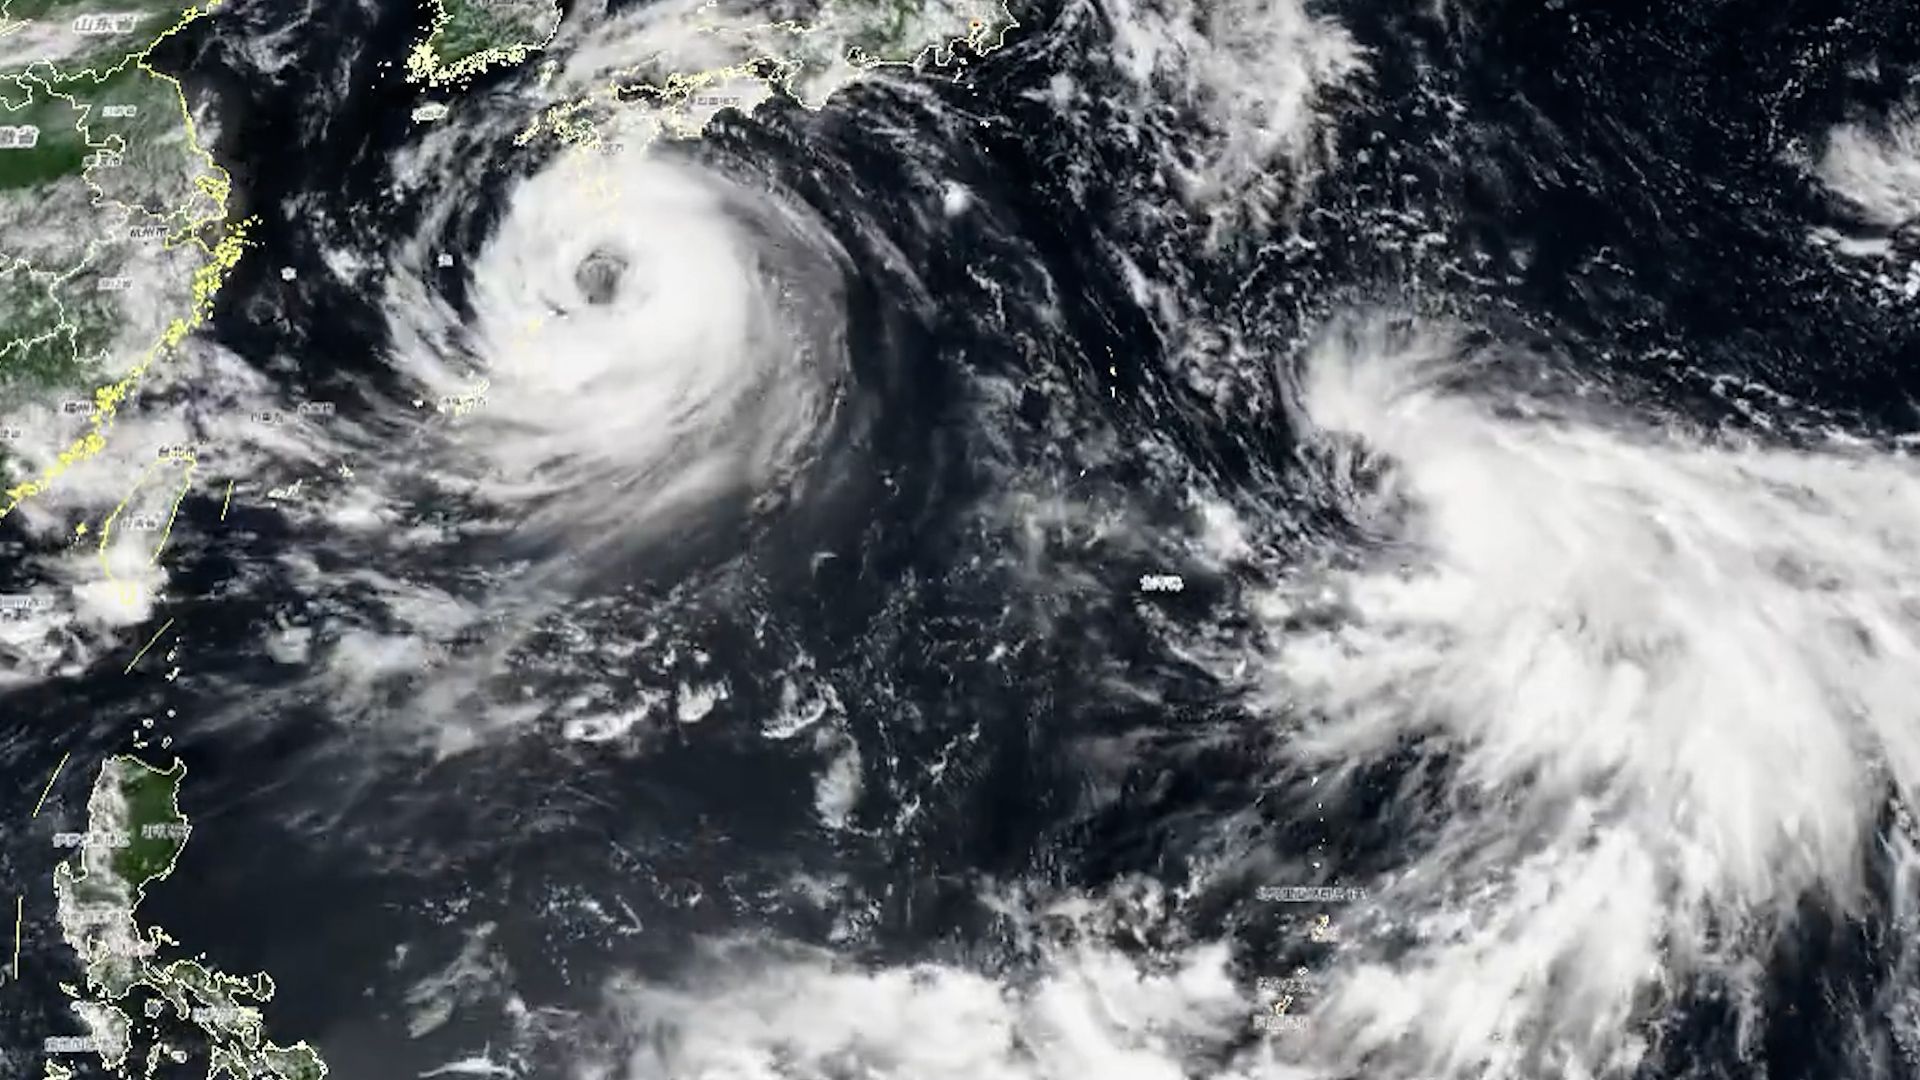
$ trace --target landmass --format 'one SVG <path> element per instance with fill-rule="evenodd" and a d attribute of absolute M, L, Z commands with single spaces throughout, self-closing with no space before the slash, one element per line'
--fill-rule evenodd
<path fill-rule="evenodd" d="M 140 53 L 159 33 L 176 24 L 184 6 L 176 0 L 9 0 L 0 6 L 0 70 L 19 70 L 43 61 L 68 72 L 93 68 L 111 68 L 130 55 Z"/>
<path fill-rule="evenodd" d="M 622 52 L 650 59 L 612 72 L 570 72 L 561 81 L 592 84 L 594 88 L 541 109 L 516 139 L 523 144 L 543 135 L 577 146 L 626 145 L 658 138 L 696 138 L 722 110 L 749 111 L 777 94 L 810 109 L 820 109 L 835 91 L 884 67 L 917 71 L 956 67 L 1000 49 L 1017 24 L 1003 0 L 842 0 L 774 6 L 778 18 L 768 19 L 766 5 L 723 5 L 717 0 L 707 0 L 685 14 L 682 22 L 666 15 L 625 25 Z M 696 56 L 703 62 L 689 65 L 682 56 Z"/>
<path fill-rule="evenodd" d="M 204 1052 L 209 1080 L 319 1080 L 328 1070 L 317 1052 L 303 1040 L 284 1047 L 265 1038 L 262 1007 L 274 997 L 275 985 L 267 974 L 227 975 L 200 959 L 175 956 L 182 947 L 160 927 L 140 927 L 137 912 L 148 888 L 170 877 L 192 829 L 178 802 L 187 767 L 181 760 L 164 769 L 128 754 L 104 762 L 89 798 L 86 832 L 56 835 L 56 844 L 78 848 L 75 855 L 55 868 L 54 880 L 59 926 L 82 966 L 82 984 L 64 986 L 87 1034 L 47 1039 L 46 1077 L 52 1080 L 72 1074 L 60 1058 L 91 1053 L 114 1075 L 129 1076 L 136 1061 L 148 1077 L 164 1064 L 181 1064 Z"/>
<path fill-rule="evenodd" d="M 882 66 L 921 69 L 963 64 L 962 46 L 975 58 L 999 49 L 1016 23 L 1003 0 L 778 0 L 774 3 L 704 0 L 697 3 L 670 3 L 613 17 L 595 28 L 610 39 L 591 51 L 598 56 L 616 52 L 649 60 L 611 73 L 588 71 L 582 80 L 598 83 L 594 91 L 568 97 L 545 108 L 521 138 L 524 142 L 543 130 L 569 143 L 594 142 L 594 111 L 640 105 L 658 136 L 695 138 L 715 113 L 730 108 L 746 111 L 777 93 L 818 109 L 834 90 Z M 520 64 L 547 47 L 558 31 L 562 13 L 553 0 L 424 0 L 425 22 L 408 60 L 409 79 L 437 88 L 456 87 L 480 72 Z M 414 119 L 429 123 L 448 114 L 446 102 L 429 102 L 415 109 Z M 542 84 L 555 73 L 551 63 L 543 72 Z"/>
<path fill-rule="evenodd" d="M 230 178 L 201 143 L 179 82 L 147 63 L 163 40 L 214 9 L 215 3 L 187 7 L 176 0 L 5 0 L 0 9 L 0 479 L 0 517 L 49 488 L 66 470 L 100 453 L 116 413 L 149 369 L 205 320 L 215 294 L 244 247 L 245 225 L 229 219 Z"/>
<path fill-rule="evenodd" d="M 561 12 L 556 0 L 425 0 L 428 17 L 425 31 L 408 57 L 409 78 L 435 85 L 456 83 L 493 67 L 520 63 L 549 42 L 559 26 Z"/>
<path fill-rule="evenodd" d="M 203 145 L 178 81 L 147 63 L 159 43 L 215 8 L 147 0 L 102 5 L 92 0 L 0 0 L 0 468 L 0 518 L 103 450 L 115 414 L 149 370 L 199 327 L 246 245 L 247 224 L 230 216 L 230 179 Z M 267 1038 L 264 1010 L 276 991 L 269 975 L 227 975 L 138 915 L 147 891 L 170 878 L 192 830 L 178 803 L 187 768 L 120 755 L 103 763 L 88 800 L 86 830 L 60 838 L 76 852 L 53 873 L 59 930 L 81 965 L 79 983 L 63 985 L 84 1032 L 46 1041 L 45 1080 L 71 1078 L 75 1056 L 92 1056 L 117 1077 L 205 1058 L 208 1080 L 320 1080 L 328 1066 L 305 1040 L 283 1046 Z M 748 110 L 775 93 L 817 109 L 837 87 L 879 67 L 942 68 L 997 50 L 1016 23 L 1001 0 L 831 0 L 768 12 L 710 1 L 622 21 L 621 55 L 653 58 L 635 66 L 566 77 L 518 136 L 522 142 L 544 135 L 578 146 L 698 135 L 724 109 Z M 524 62 L 554 40 L 562 14 L 554 0 L 425 0 L 427 19 L 407 65 L 409 77 L 438 88 L 459 84 L 483 71 Z M 190 448 L 164 457 L 135 482 L 179 503 L 174 488 L 151 483 L 176 465 L 190 474 L 193 457 Z M 114 530 L 145 531 L 124 501 L 100 526 L 101 556 Z M 423 120 L 446 111 L 427 105 Z"/>

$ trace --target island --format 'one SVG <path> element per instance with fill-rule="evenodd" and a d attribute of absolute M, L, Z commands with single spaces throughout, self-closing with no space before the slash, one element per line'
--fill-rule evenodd
<path fill-rule="evenodd" d="M 45 1078 L 58 1080 L 72 1073 L 64 1058 L 91 1053 L 114 1075 L 151 1075 L 164 1063 L 182 1064 L 204 1054 L 208 1080 L 319 1080 L 328 1070 L 317 1051 L 303 1040 L 282 1046 L 266 1038 L 263 1007 L 273 998 L 276 984 L 265 972 L 234 976 L 209 965 L 203 958 L 181 956 L 183 946 L 160 928 L 140 926 L 137 912 L 149 888 L 169 878 L 193 830 L 178 804 L 187 766 L 177 759 L 165 769 L 129 754 L 105 761 L 89 796 L 85 832 L 55 834 L 56 845 L 76 852 L 55 867 L 54 885 L 60 930 L 81 964 L 82 983 L 64 986 L 86 1034 L 51 1037 L 46 1041 Z M 197 1045 L 188 1045 L 159 1025 L 169 1019 L 194 1031 Z"/>

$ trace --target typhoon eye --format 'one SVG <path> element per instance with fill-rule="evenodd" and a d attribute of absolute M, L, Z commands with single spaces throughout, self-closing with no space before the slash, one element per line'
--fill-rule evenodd
<path fill-rule="evenodd" d="M 574 280 L 581 294 L 590 305 L 600 306 L 610 304 L 617 296 L 628 266 L 626 259 L 615 253 L 602 249 L 596 249 L 581 261 L 575 269 Z"/>

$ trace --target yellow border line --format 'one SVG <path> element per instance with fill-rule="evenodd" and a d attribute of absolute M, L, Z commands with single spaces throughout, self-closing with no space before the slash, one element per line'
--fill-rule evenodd
<path fill-rule="evenodd" d="M 170 618 L 153 636 L 145 646 L 141 649 L 127 666 L 123 674 L 130 674 L 135 666 L 165 631 L 172 625 L 175 620 Z"/>
<path fill-rule="evenodd" d="M 177 519 L 179 509 L 192 485 L 192 474 L 198 462 L 188 458 L 182 477 L 182 485 L 173 502 L 167 521 L 160 538 L 154 547 L 149 560 L 149 565 L 157 565 L 162 552 L 170 537 L 172 529 Z"/>
<path fill-rule="evenodd" d="M 70 752 L 64 755 L 49 778 L 31 816 L 37 818 L 53 786 L 71 755 Z"/>
<path fill-rule="evenodd" d="M 191 275 L 192 301 L 186 313 L 172 318 L 158 340 L 114 383 L 93 388 L 94 407 L 90 429 L 61 452 L 54 463 L 40 468 L 36 476 L 6 489 L 0 499 L 0 518 L 4 518 L 23 503 L 51 488 L 68 470 L 100 454 L 107 445 L 106 435 L 120 406 L 130 400 L 151 365 L 180 346 L 185 339 L 211 317 L 214 298 L 246 248 L 248 230 L 258 219 L 232 220 L 228 201 L 232 178 L 202 143 L 180 79 L 152 67 L 147 58 L 166 40 L 220 6 L 221 0 L 207 0 L 206 6 L 189 7 L 171 28 L 151 39 L 142 51 L 128 54 L 140 71 L 173 87 L 186 137 L 187 153 L 201 159 L 206 170 L 195 175 L 194 186 L 218 205 L 217 215 L 188 220 L 180 231 L 208 257 Z M 225 228 L 219 240 L 210 247 L 194 233 L 210 224 Z"/>
<path fill-rule="evenodd" d="M 220 519 L 223 523 L 226 519 L 228 508 L 230 503 L 234 485 L 234 481 L 230 479 L 223 502 Z"/>

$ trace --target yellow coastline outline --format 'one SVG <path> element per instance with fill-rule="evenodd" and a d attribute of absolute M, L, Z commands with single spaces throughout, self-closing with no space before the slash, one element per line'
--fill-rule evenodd
<path fill-rule="evenodd" d="M 49 490 L 60 477 L 75 466 L 100 454 L 107 445 L 106 436 L 117 412 L 158 358 L 179 346 L 191 332 L 203 325 L 211 313 L 213 299 L 246 248 L 248 232 L 257 219 L 230 220 L 228 204 L 232 178 L 203 144 L 179 79 L 152 67 L 147 58 L 161 43 L 219 7 L 219 0 L 186 8 L 174 25 L 154 37 L 141 52 L 129 54 L 142 72 L 171 86 L 186 135 L 188 154 L 200 158 L 206 170 L 194 178 L 195 186 L 215 203 L 217 215 L 187 222 L 178 232 L 209 257 L 193 274 L 191 306 L 185 315 L 173 318 L 154 345 L 116 381 L 93 390 L 94 409 L 88 431 L 74 441 L 34 478 L 8 488 L 0 498 L 0 520 L 30 499 Z M 227 225 L 223 236 L 210 246 L 195 233 L 199 228 L 218 223 Z M 165 245 L 173 248 L 176 239 L 170 234 Z"/>

